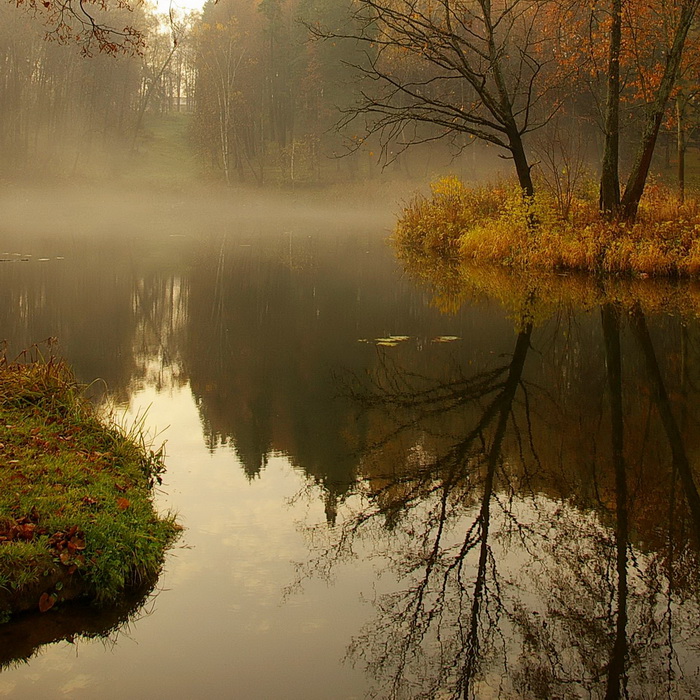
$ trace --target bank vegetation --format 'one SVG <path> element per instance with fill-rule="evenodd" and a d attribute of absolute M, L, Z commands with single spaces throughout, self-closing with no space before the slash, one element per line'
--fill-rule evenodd
<path fill-rule="evenodd" d="M 471 263 L 543 270 L 687 277 L 700 273 L 700 208 L 696 199 L 687 197 L 682 201 L 663 185 L 655 184 L 648 186 L 634 220 L 612 220 L 600 215 L 594 194 L 572 196 L 567 201 L 565 211 L 554 195 L 546 193 L 525 197 L 517 186 L 501 185 L 468 187 L 455 177 L 447 177 L 434 182 L 429 196 L 418 195 L 403 208 L 397 223 L 394 240 L 401 256 L 437 256 Z"/>
<path fill-rule="evenodd" d="M 75 598 L 87 598 L 98 603 L 115 603 L 126 591 L 156 582 L 165 552 L 180 530 L 172 515 L 159 516 L 154 509 L 151 492 L 163 469 L 163 451 L 148 448 L 137 428 L 129 432 L 101 418 L 66 364 L 53 356 L 46 361 L 36 356 L 29 361 L 0 360 L 0 615 L 5 621 L 13 614 L 24 610 L 49 611 L 56 603 Z"/>

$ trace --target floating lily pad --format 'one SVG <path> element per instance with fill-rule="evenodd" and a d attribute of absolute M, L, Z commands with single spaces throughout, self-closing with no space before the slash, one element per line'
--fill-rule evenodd
<path fill-rule="evenodd" d="M 457 336 L 452 336 L 446 335 L 444 336 L 440 336 L 433 338 L 431 342 L 438 343 L 443 343 L 452 342 L 462 339 Z"/>
<path fill-rule="evenodd" d="M 379 338 L 375 338 L 375 342 L 377 345 L 390 344 L 396 344 L 408 340 L 410 336 L 396 335 L 386 336 L 388 337 Z"/>

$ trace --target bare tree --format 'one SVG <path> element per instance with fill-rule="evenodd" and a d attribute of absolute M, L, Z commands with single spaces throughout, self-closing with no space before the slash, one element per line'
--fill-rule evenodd
<path fill-rule="evenodd" d="M 558 119 L 554 119 L 548 128 L 542 130 L 536 140 L 533 152 L 538 159 L 537 170 L 538 179 L 555 199 L 559 213 L 565 220 L 570 217 L 575 196 L 579 193 L 589 173 L 586 164 L 586 151 L 582 134 L 576 127 L 560 124 Z"/>
<path fill-rule="evenodd" d="M 366 136 L 378 134 L 385 158 L 390 159 L 390 149 L 399 152 L 412 144 L 464 134 L 501 147 L 513 162 L 524 195 L 531 196 L 534 192 L 531 169 L 524 142 L 526 135 L 546 123 L 558 107 L 556 100 L 545 100 L 552 86 L 545 79 L 553 56 L 547 49 L 546 22 L 542 21 L 545 3 L 528 0 L 357 0 L 348 31 L 311 27 L 315 36 L 333 40 L 344 39 L 358 43 L 363 48 L 362 59 L 352 66 L 364 77 L 358 102 L 343 112 L 342 127 L 361 122 Z"/>

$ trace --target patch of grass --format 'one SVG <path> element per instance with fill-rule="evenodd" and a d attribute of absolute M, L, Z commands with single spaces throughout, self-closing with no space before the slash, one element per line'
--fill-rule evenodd
<path fill-rule="evenodd" d="M 543 195 L 526 202 L 517 188 L 503 185 L 469 188 L 452 176 L 433 183 L 431 197 L 415 197 L 404 209 L 398 221 L 393 240 L 400 254 L 434 256 L 483 264 L 493 264 L 521 269 L 582 271 L 650 276 L 696 276 L 700 271 L 700 207 L 696 199 L 688 197 L 683 204 L 666 188 L 657 184 L 648 187 L 635 222 L 611 222 L 601 218 L 592 199 L 574 198 L 568 217 L 561 216 L 553 199 Z"/>
<path fill-rule="evenodd" d="M 144 182 L 151 184 L 155 183 L 169 187 L 186 187 L 201 180 L 202 175 L 201 168 L 189 137 L 191 114 L 174 112 L 166 115 L 147 115 L 142 130 L 137 141 L 137 150 L 126 160 L 124 176 L 130 182 L 136 184 Z"/>
<path fill-rule="evenodd" d="M 160 570 L 165 551 L 180 531 L 172 515 L 161 517 L 154 511 L 151 490 L 163 468 L 163 452 L 150 450 L 135 436 L 100 418 L 64 361 L 53 357 L 20 362 L 0 361 L 0 614 L 38 606 L 45 610 L 61 599 L 81 594 L 100 602 L 114 601 L 128 589 L 156 578 Z"/>

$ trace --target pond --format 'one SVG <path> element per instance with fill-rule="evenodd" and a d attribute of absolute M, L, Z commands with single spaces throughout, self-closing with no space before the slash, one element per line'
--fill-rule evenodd
<path fill-rule="evenodd" d="M 95 611 L 74 605 L 2 627 L 0 695 L 15 698 L 224 698 L 451 698 L 691 697 L 700 695 L 699 455 L 700 293 L 694 284 L 612 281 L 606 284 L 557 276 L 544 278 L 435 267 L 422 260 L 399 261 L 386 242 L 395 200 L 357 192 L 354 200 L 305 200 L 298 195 L 214 197 L 55 191 L 49 194 L 28 188 L 3 195 L 1 332 L 14 351 L 51 336 L 98 401 L 106 388 L 124 421 L 140 421 L 156 443 L 166 441 L 168 471 L 157 494 L 158 508 L 175 510 L 186 531 L 169 555 L 157 586 L 115 610 Z"/>

